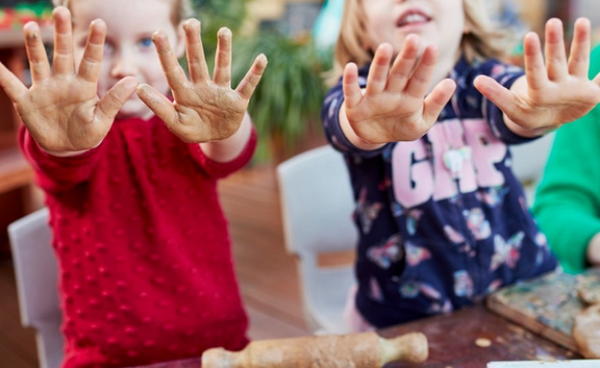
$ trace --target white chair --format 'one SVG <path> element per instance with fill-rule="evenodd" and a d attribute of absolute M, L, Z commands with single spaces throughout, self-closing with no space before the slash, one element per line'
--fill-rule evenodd
<path fill-rule="evenodd" d="M 357 231 L 351 217 L 354 207 L 353 196 L 348 172 L 342 156 L 327 145 L 300 154 L 278 165 L 277 172 L 281 202 L 286 247 L 288 251 L 298 257 L 298 264 L 305 316 L 310 327 L 314 332 L 337 333 L 351 332 L 344 322 L 343 313 L 349 290 L 355 281 L 352 264 L 333 267 L 320 267 L 318 260 L 319 253 L 341 252 L 355 249 L 357 242 Z"/>
<path fill-rule="evenodd" d="M 512 169 L 519 181 L 523 184 L 528 205 L 532 205 L 536 188 L 542 177 L 545 167 L 552 145 L 555 133 L 550 133 L 530 143 L 511 146 L 510 148 L 512 156 Z"/>
<path fill-rule="evenodd" d="M 40 364 L 40 368 L 59 368 L 63 358 L 63 337 L 60 331 L 62 316 L 59 304 L 57 262 L 51 244 L 52 234 L 48 222 L 48 210 L 44 208 L 10 224 L 8 230 L 16 276 L 21 318 L 23 326 L 35 328 L 36 332 L 36 339 Z"/>

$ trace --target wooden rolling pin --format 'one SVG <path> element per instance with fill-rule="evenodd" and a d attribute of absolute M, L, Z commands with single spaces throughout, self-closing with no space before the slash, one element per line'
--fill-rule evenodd
<path fill-rule="evenodd" d="M 230 352 L 220 348 L 208 349 L 202 356 L 202 368 L 208 368 L 325 368 L 379 368 L 390 362 L 424 362 L 428 356 L 428 345 L 426 336 L 422 333 L 414 332 L 391 339 L 380 338 L 375 332 L 366 333 L 342 335 L 326 335 L 297 338 L 256 341 L 250 343 L 244 350 L 237 352 Z"/>

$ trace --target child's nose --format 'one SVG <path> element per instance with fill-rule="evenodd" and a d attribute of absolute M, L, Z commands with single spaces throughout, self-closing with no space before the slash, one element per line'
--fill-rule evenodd
<path fill-rule="evenodd" d="M 125 52 L 118 54 L 114 61 L 111 70 L 111 77 L 119 79 L 129 76 L 135 76 L 137 73 L 137 65 L 135 59 L 135 57 L 128 52 Z"/>

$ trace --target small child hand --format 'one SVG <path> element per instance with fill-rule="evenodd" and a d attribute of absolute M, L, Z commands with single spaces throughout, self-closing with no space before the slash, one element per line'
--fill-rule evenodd
<path fill-rule="evenodd" d="M 518 126 L 526 130 L 555 128 L 584 116 L 600 102 L 600 74 L 592 82 L 588 78 L 589 61 L 591 45 L 590 35 L 591 33 L 589 19 L 580 19 L 576 22 L 573 41 L 569 58 L 567 62 L 563 37 L 562 22 L 557 19 L 550 19 L 546 25 L 546 40 L 545 44 L 546 62 L 545 66 L 538 36 L 534 33 L 528 34 L 524 40 L 526 76 L 514 83 L 510 91 L 502 87 L 494 80 L 485 76 L 478 77 L 475 81 L 476 88 L 504 112 L 505 116 Z"/>
<path fill-rule="evenodd" d="M 423 136 L 436 121 L 440 113 L 451 97 L 456 87 L 453 81 L 447 79 L 439 82 L 425 99 L 437 59 L 437 51 L 431 47 L 426 48 L 418 64 L 419 38 L 415 35 L 409 35 L 403 47 L 390 70 L 393 48 L 388 44 L 381 45 L 376 52 L 374 57 L 364 93 L 357 82 L 358 76 L 357 66 L 353 63 L 348 64 L 345 69 L 343 79 L 343 88 L 345 97 L 346 115 L 354 133 L 363 140 L 372 144 L 380 144 L 397 141 L 413 141 Z"/>
<path fill-rule="evenodd" d="M 139 85 L 137 95 L 163 120 L 170 131 L 184 141 L 191 143 L 202 143 L 229 138 L 238 130 L 245 115 L 249 101 L 262 76 L 268 62 L 264 55 L 259 55 L 245 77 L 235 90 L 230 87 L 231 71 L 232 37 L 229 29 L 223 27 L 218 34 L 218 42 L 213 79 L 211 80 L 205 60 L 200 33 L 200 22 L 195 19 L 187 20 L 183 25 L 186 37 L 186 51 L 189 68 L 190 80 L 186 78 L 185 74 L 172 51 L 166 36 L 161 30 L 154 34 L 153 38 L 166 76 L 173 95 L 174 103 L 149 85 Z"/>
<path fill-rule="evenodd" d="M 600 233 L 594 236 L 590 241 L 588 245 L 587 252 L 587 260 L 592 266 L 596 267 L 600 266 Z"/>
<path fill-rule="evenodd" d="M 63 7 L 58 7 L 53 11 L 55 33 L 53 75 L 41 38 L 39 26 L 33 22 L 27 23 L 23 28 L 26 40 L 26 48 L 32 76 L 32 85 L 29 89 L 13 74 L 4 65 L 0 64 L 0 84 L 14 104 L 20 116 L 31 135 L 43 149 L 49 152 L 60 153 L 79 151 L 90 149 L 100 144 L 108 132 L 119 110 L 136 88 L 138 82 L 133 78 L 127 78 L 120 81 L 100 100 L 97 95 L 97 86 L 106 33 L 106 25 L 101 19 L 91 23 L 83 58 L 77 71 L 75 69 L 71 16 L 69 10 Z"/>

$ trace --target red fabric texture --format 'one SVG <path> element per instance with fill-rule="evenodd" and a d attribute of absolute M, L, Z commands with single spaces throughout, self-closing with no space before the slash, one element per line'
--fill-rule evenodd
<path fill-rule="evenodd" d="M 208 348 L 222 346 L 229 350 L 240 350 L 247 344 L 247 321 L 234 272 L 227 222 L 220 207 L 215 181 L 241 168 L 250 160 L 256 145 L 255 131 L 241 154 L 230 163 L 217 163 L 204 156 L 198 144 L 186 144 L 169 132 L 159 118 L 147 120 L 131 119 L 116 121 L 101 146 L 77 157 L 59 158 L 44 153 L 23 127 L 20 132 L 20 142 L 24 153 L 35 169 L 37 184 L 44 189 L 54 235 L 53 244 L 59 263 L 59 286 L 64 319 L 62 328 L 66 341 L 64 368 L 132 366 L 199 356 Z"/>

